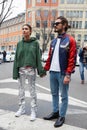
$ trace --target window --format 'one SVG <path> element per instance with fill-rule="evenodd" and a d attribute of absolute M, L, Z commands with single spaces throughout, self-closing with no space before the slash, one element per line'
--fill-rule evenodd
<path fill-rule="evenodd" d="M 43 27 L 47 27 L 47 21 L 43 21 Z"/>
<path fill-rule="evenodd" d="M 67 4 L 83 4 L 84 2 L 84 0 L 67 0 Z"/>
<path fill-rule="evenodd" d="M 54 22 L 56 21 L 51 21 L 51 27 L 55 26 L 54 25 Z"/>
<path fill-rule="evenodd" d="M 75 28 L 75 21 L 72 21 L 72 27 Z"/>
<path fill-rule="evenodd" d="M 28 24 L 31 25 L 31 23 L 32 22 L 28 21 Z"/>
<path fill-rule="evenodd" d="M 19 35 L 18 37 L 18 41 L 20 41 L 21 37 Z M 15 38 L 14 37 L 14 39 L 15 39 Z"/>
<path fill-rule="evenodd" d="M 41 1 L 42 0 L 37 0 L 37 3 L 40 3 Z"/>
<path fill-rule="evenodd" d="M 36 37 L 39 41 L 40 37 L 40 34 L 38 33 L 36 33 Z"/>
<path fill-rule="evenodd" d="M 44 0 L 45 3 L 48 3 L 48 0 Z"/>
<path fill-rule="evenodd" d="M 81 29 L 82 27 L 82 21 L 79 21 L 78 24 L 78 28 Z"/>
<path fill-rule="evenodd" d="M 56 10 L 52 10 L 52 16 L 55 17 L 57 13 L 57 11 Z"/>
<path fill-rule="evenodd" d="M 64 4 L 64 0 L 60 0 L 60 3 L 63 4 Z"/>
<path fill-rule="evenodd" d="M 36 27 L 40 27 L 40 21 L 38 21 L 40 20 L 36 21 Z"/>
<path fill-rule="evenodd" d="M 55 35 L 53 34 L 51 34 L 50 38 L 51 36 L 51 40 L 53 40 Z"/>
<path fill-rule="evenodd" d="M 60 16 L 64 16 L 64 11 L 60 11 Z"/>
<path fill-rule="evenodd" d="M 68 18 L 78 18 L 76 17 L 81 18 L 83 17 L 83 12 L 81 11 L 67 11 L 66 14 Z"/>
<path fill-rule="evenodd" d="M 28 0 L 28 4 L 32 3 L 31 2 L 31 0 Z"/>
<path fill-rule="evenodd" d="M 83 16 L 83 12 L 81 11 L 79 11 L 79 17 L 82 18 Z"/>
<path fill-rule="evenodd" d="M 87 41 L 87 35 L 84 35 L 84 41 Z"/>
<path fill-rule="evenodd" d="M 44 39 L 47 40 L 47 34 L 45 33 L 44 35 Z"/>
<path fill-rule="evenodd" d="M 36 13 L 37 16 L 40 16 L 41 12 L 40 10 L 37 10 Z"/>
<path fill-rule="evenodd" d="M 20 31 L 21 30 L 21 26 L 19 26 L 21 25 L 17 26 L 17 30 Z"/>
<path fill-rule="evenodd" d="M 28 18 L 30 18 L 31 11 L 29 11 L 28 14 Z"/>
<path fill-rule="evenodd" d="M 48 16 L 48 10 L 44 10 L 44 16 Z"/>
<path fill-rule="evenodd" d="M 81 34 L 78 34 L 77 38 L 79 38 L 76 40 L 81 41 Z"/>
<path fill-rule="evenodd" d="M 87 29 L 87 21 L 85 21 L 85 29 Z"/>
<path fill-rule="evenodd" d="M 52 0 L 52 3 L 56 3 L 56 0 Z"/>
<path fill-rule="evenodd" d="M 76 28 L 81 29 L 82 27 L 82 21 L 71 21 L 69 22 L 72 28 Z"/>
<path fill-rule="evenodd" d="M 85 13 L 85 18 L 87 18 L 87 10 Z"/>
<path fill-rule="evenodd" d="M 78 21 L 76 21 L 76 28 L 78 28 Z"/>

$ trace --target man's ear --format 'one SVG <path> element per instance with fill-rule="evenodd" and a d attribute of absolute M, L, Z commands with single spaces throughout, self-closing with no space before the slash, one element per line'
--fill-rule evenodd
<path fill-rule="evenodd" d="M 63 29 L 65 29 L 66 25 L 67 24 L 63 24 Z"/>

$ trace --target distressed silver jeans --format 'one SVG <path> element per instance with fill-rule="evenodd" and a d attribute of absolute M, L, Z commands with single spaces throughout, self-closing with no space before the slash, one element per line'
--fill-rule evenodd
<path fill-rule="evenodd" d="M 25 82 L 27 78 L 28 80 L 28 85 L 30 93 L 31 103 L 31 109 L 33 109 L 37 110 L 37 100 L 36 89 L 35 84 L 36 76 L 36 72 L 34 68 L 29 68 L 31 67 L 25 68 L 27 67 L 21 67 L 19 70 L 19 76 L 20 74 L 19 83 L 19 106 L 24 106 L 25 108 Z"/>

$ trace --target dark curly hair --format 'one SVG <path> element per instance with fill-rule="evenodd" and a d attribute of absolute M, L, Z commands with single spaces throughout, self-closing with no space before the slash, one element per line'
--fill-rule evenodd
<path fill-rule="evenodd" d="M 62 24 L 65 24 L 66 25 L 65 30 L 66 31 L 67 31 L 69 27 L 68 25 L 68 21 L 64 16 L 60 16 L 56 18 L 59 19 L 60 19 Z"/>

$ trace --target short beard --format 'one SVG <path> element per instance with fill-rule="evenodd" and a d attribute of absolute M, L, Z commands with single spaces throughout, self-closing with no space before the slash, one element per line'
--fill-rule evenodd
<path fill-rule="evenodd" d="M 58 30 L 55 29 L 54 32 L 60 34 L 62 33 L 62 29 Z"/>

